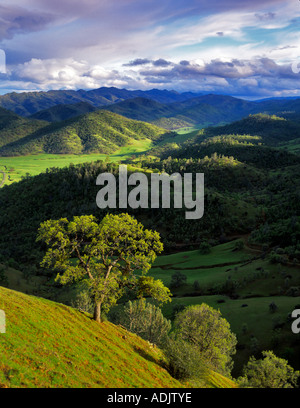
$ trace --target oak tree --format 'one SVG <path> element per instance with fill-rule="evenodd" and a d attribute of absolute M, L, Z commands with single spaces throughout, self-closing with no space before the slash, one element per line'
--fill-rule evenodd
<path fill-rule="evenodd" d="M 108 312 L 111 307 L 121 298 L 127 288 L 135 290 L 137 297 L 150 296 L 160 302 L 170 301 L 170 290 L 164 286 L 162 282 L 146 275 L 157 255 L 164 249 L 158 232 L 147 229 L 133 217 L 127 214 L 114 215 L 109 213 L 99 224 L 93 215 L 75 216 L 71 222 L 64 218 L 57 220 L 47 220 L 40 225 L 37 240 L 45 242 L 48 248 L 41 264 L 58 272 L 56 279 L 62 285 L 84 280 L 88 285 L 90 294 L 94 304 L 94 318 L 97 322 L 101 322 L 102 311 Z"/>

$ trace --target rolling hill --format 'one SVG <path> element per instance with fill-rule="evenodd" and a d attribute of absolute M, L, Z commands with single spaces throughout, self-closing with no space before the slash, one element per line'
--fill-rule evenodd
<path fill-rule="evenodd" d="M 224 123 L 229 123 L 247 116 L 251 113 L 255 113 L 260 112 L 261 106 L 255 102 L 247 101 L 229 96 L 221 95 L 211 95 L 193 97 L 181 102 L 179 101 L 167 104 L 161 104 L 145 98 L 136 98 L 124 101 L 106 107 L 104 108 L 129 118 L 146 121 L 168 129 L 177 129 L 183 127 L 191 127 L 195 126 L 202 127 L 217 125 Z"/>
<path fill-rule="evenodd" d="M 69 119 L 83 114 L 92 112 L 97 109 L 87 102 L 80 102 L 75 104 L 68 104 L 56 105 L 52 107 L 38 112 L 30 116 L 30 118 L 39 120 L 43 120 L 49 122 L 57 122 Z"/>
<path fill-rule="evenodd" d="M 7 329 L 5 334 L 0 334 L 0 388 L 180 388 L 185 385 L 172 378 L 163 366 L 163 358 L 162 352 L 134 334 L 127 331 L 120 327 L 107 322 L 100 324 L 93 321 L 90 316 L 67 306 L 31 296 L 0 287 L 0 308 L 6 311 Z M 202 380 L 202 387 L 210 387 L 231 388 L 236 387 L 234 382 L 211 371 Z"/>
<path fill-rule="evenodd" d="M 6 109 L 0 108 L 0 148 L 6 144 L 14 142 L 35 132 L 44 127 L 48 124 L 47 122 L 24 118 Z"/>
<path fill-rule="evenodd" d="M 172 109 L 166 104 L 162 104 L 158 102 L 145 98 L 139 97 L 137 98 L 130 99 L 102 108 L 104 109 L 132 119 L 145 121 L 147 122 L 151 122 L 159 118 L 172 114 Z"/>
<path fill-rule="evenodd" d="M 3 145 L 0 151 L 0 155 L 7 156 L 43 153 L 60 153 L 69 154 L 92 153 L 101 153 L 108 154 L 113 152 L 122 146 L 129 145 L 135 140 L 139 140 L 146 139 L 155 140 L 167 133 L 164 129 L 158 127 L 147 123 L 131 120 L 107 111 L 97 111 L 64 121 L 51 124 L 43 127 L 32 133 L 28 132 L 24 137 L 16 141 Z"/>
<path fill-rule="evenodd" d="M 260 114 L 254 114 L 240 120 L 227 125 L 206 129 L 204 133 L 206 136 L 229 135 L 237 134 L 242 135 L 261 136 L 261 143 L 272 145 L 276 145 L 281 142 L 285 142 L 291 140 L 296 139 L 300 137 L 300 124 L 296 122 L 274 115 Z"/>

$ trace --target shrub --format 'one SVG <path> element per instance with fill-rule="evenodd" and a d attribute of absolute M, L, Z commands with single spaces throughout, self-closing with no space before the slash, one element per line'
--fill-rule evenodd
<path fill-rule="evenodd" d="M 211 251 L 211 245 L 206 241 L 204 241 L 200 244 L 199 249 L 200 254 L 205 255 L 205 254 L 209 254 Z"/>
<path fill-rule="evenodd" d="M 177 288 L 185 284 L 187 280 L 187 276 L 183 274 L 179 271 L 175 273 L 174 273 L 171 278 L 170 288 Z"/>
<path fill-rule="evenodd" d="M 178 337 L 187 342 L 191 345 L 196 347 L 201 354 L 203 361 L 213 369 L 226 375 L 230 374 L 233 365 L 231 356 L 236 353 L 236 347 L 237 341 L 236 337 L 230 330 L 229 323 L 222 317 L 220 312 L 205 304 L 193 306 L 187 307 L 184 311 L 179 313 L 176 318 L 174 324 L 174 329 Z"/>
<path fill-rule="evenodd" d="M 196 280 L 195 282 L 194 280 L 193 287 L 193 288 L 195 291 L 199 291 L 200 289 L 200 285 L 198 280 Z"/>
<path fill-rule="evenodd" d="M 179 335 L 179 337 L 172 336 L 166 343 L 163 349 L 167 362 L 168 366 L 168 370 L 173 377 L 180 380 L 184 380 L 194 378 L 198 378 L 204 375 L 204 374 L 207 369 L 204 363 L 200 352 L 198 348 L 188 342 L 183 340 Z"/>
<path fill-rule="evenodd" d="M 270 304 L 269 305 L 269 309 L 271 313 L 275 313 L 276 312 L 278 308 L 276 304 L 273 302 Z"/>
<path fill-rule="evenodd" d="M 71 303 L 72 307 L 84 312 L 88 313 L 92 313 L 94 306 L 94 305 L 91 299 L 90 295 L 87 290 L 83 290 L 76 295 L 75 301 L 72 301 Z"/>
<path fill-rule="evenodd" d="M 257 360 L 252 356 L 243 370 L 243 377 L 240 377 L 238 381 L 240 385 L 245 388 L 292 388 L 296 387 L 298 379 L 300 375 L 299 371 L 295 371 L 291 366 L 289 366 L 287 361 L 281 358 L 279 358 L 271 351 L 262 351 L 263 359 Z"/>
<path fill-rule="evenodd" d="M 244 246 L 244 241 L 240 239 L 238 240 L 234 243 L 233 251 L 234 250 L 241 250 L 243 249 L 245 245 Z"/>
<path fill-rule="evenodd" d="M 172 307 L 172 319 L 174 319 L 178 313 L 182 312 L 186 307 L 185 305 L 179 304 L 174 304 Z"/>
<path fill-rule="evenodd" d="M 131 302 L 130 300 L 123 308 L 122 312 L 115 316 L 116 323 L 120 324 L 130 331 L 137 334 L 144 339 L 159 346 L 164 343 L 171 328 L 171 322 L 164 317 L 160 308 L 150 303 L 147 303 L 145 299 L 141 299 Z"/>

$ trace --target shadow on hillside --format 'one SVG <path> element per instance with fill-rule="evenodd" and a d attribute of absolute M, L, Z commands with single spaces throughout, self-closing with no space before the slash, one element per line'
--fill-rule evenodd
<path fill-rule="evenodd" d="M 147 352 L 147 350 L 140 348 L 136 346 L 133 347 L 133 348 L 135 352 L 141 356 L 143 358 L 149 361 L 158 365 L 160 365 L 159 361 L 152 356 L 152 355 Z"/>

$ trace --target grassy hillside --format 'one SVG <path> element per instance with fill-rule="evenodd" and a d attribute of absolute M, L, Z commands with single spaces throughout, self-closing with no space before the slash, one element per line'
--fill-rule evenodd
<path fill-rule="evenodd" d="M 0 155 L 9 156 L 44 153 L 61 154 L 100 153 L 108 154 L 118 150 L 121 146 L 130 145 L 134 140 L 148 139 L 155 140 L 167 132 L 163 129 L 147 123 L 131 120 L 107 111 L 98 111 L 87 114 L 68 120 L 52 124 L 15 142 L 7 144 L 0 149 Z"/>
<path fill-rule="evenodd" d="M 18 115 L 5 109 L 0 108 L 0 148 L 5 145 L 21 139 L 31 134 L 33 134 L 40 129 L 46 126 L 47 122 L 42 121 L 25 119 Z"/>
<path fill-rule="evenodd" d="M 215 154 L 223 155 L 227 157 L 232 157 L 241 162 L 256 166 L 258 168 L 262 168 L 266 169 L 271 168 L 275 169 L 283 166 L 300 164 L 300 157 L 294 153 L 297 153 L 291 149 L 281 149 L 263 145 L 263 140 L 260 136 L 238 135 L 227 134 L 229 135 L 206 137 L 202 135 L 198 138 L 193 136 L 185 141 L 180 145 L 176 145 L 170 140 L 169 144 L 161 144 L 152 148 L 152 154 L 160 157 L 166 159 L 170 156 L 180 159 L 197 158 L 203 158 L 206 156 L 210 157 Z"/>
<path fill-rule="evenodd" d="M 167 118 L 168 122 L 166 122 L 164 118 L 154 121 L 155 124 L 162 126 L 163 123 L 175 126 L 181 123 L 179 127 L 194 126 L 202 127 L 215 126 L 224 123 L 228 123 L 240 119 L 252 113 L 258 112 L 258 108 L 256 103 L 224 95 L 205 95 L 175 104 L 169 105 L 169 109 L 173 111 Z"/>
<path fill-rule="evenodd" d="M 160 350 L 141 339 L 137 336 L 107 322 L 100 325 L 93 321 L 89 316 L 69 307 L 40 298 L 33 297 L 0 287 L 0 308 L 5 310 L 7 323 L 6 333 L 0 335 L 0 388 L 12 387 L 39 388 L 109 388 L 176 388 L 184 386 L 171 377 L 162 366 L 163 356 Z M 236 387 L 233 382 L 210 371 L 208 376 L 202 380 L 205 387 Z"/>
<path fill-rule="evenodd" d="M 61 104 L 70 104 L 79 102 L 84 101 L 84 97 L 81 95 L 80 91 L 67 90 L 63 91 L 59 91 L 53 90 L 54 91 L 42 92 L 26 92 L 18 93 L 14 92 L 3 95 L 0 96 L 0 106 L 10 110 L 22 116 L 28 116 L 43 109 L 47 109 L 53 106 Z"/>
<path fill-rule="evenodd" d="M 168 107 L 168 105 L 159 103 L 150 99 L 140 97 L 136 98 L 127 100 L 102 108 L 126 117 L 129 118 L 149 122 L 166 115 L 170 114 L 170 110 L 172 112 Z"/>

